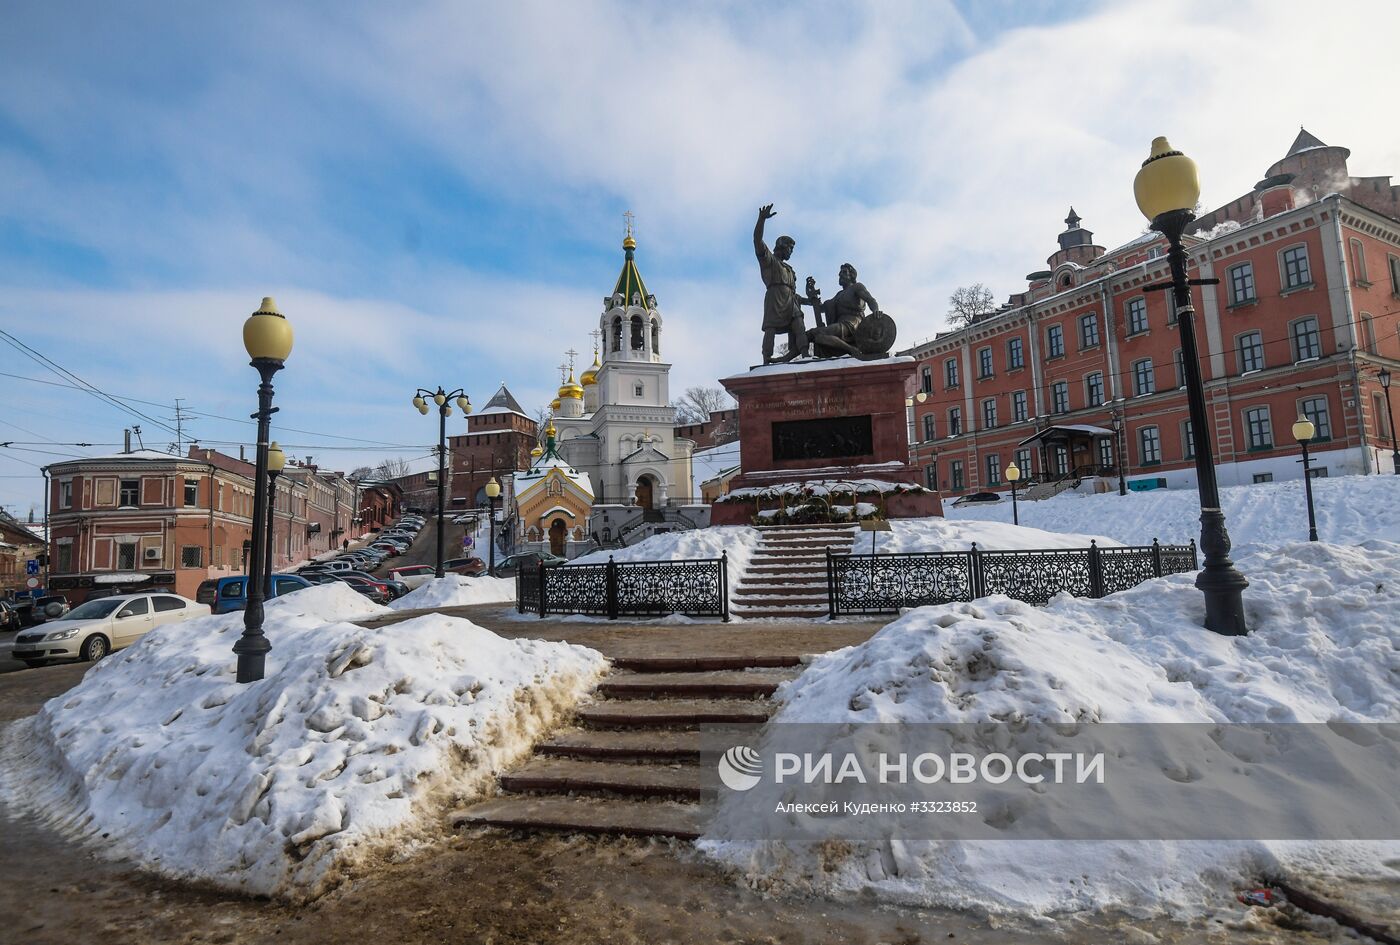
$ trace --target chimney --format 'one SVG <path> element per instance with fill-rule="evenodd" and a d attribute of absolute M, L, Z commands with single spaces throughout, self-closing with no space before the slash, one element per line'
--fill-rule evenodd
<path fill-rule="evenodd" d="M 124 444 L 123 453 L 131 453 L 131 430 L 127 427 L 124 431 Z"/>
<path fill-rule="evenodd" d="M 240 443 L 239 452 L 239 460 L 246 463 L 245 447 Z"/>

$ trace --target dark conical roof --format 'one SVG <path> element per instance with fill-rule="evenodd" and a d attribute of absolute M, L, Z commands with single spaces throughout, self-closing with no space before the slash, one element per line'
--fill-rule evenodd
<path fill-rule="evenodd" d="M 1300 126 L 1300 131 L 1285 156 L 1290 156 L 1308 149 L 1318 147 L 1328 147 L 1325 143 L 1310 133 L 1304 128 Z"/>
<path fill-rule="evenodd" d="M 646 304 L 648 296 L 646 287 L 638 270 L 634 259 L 635 241 L 629 233 L 623 244 L 625 256 L 623 267 L 614 288 L 614 295 L 621 294 L 624 305 L 631 305 L 634 294 L 639 295 L 642 305 Z"/>
<path fill-rule="evenodd" d="M 503 410 L 518 413 L 524 415 L 525 411 L 503 383 L 498 390 L 486 404 L 481 412 L 495 412 Z"/>

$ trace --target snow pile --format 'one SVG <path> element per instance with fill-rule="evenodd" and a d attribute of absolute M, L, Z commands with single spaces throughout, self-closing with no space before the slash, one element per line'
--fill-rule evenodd
<path fill-rule="evenodd" d="M 1199 501 L 1195 489 L 1183 490 L 1156 490 L 1119 496 L 1116 492 L 1092 495 L 1067 492 L 1043 501 L 1019 501 L 1019 517 L 1022 524 L 1057 532 L 1076 532 L 1088 527 L 1128 545 L 1149 544 L 1154 537 L 1165 543 L 1181 544 L 1199 537 Z M 1375 536 L 1400 534 L 1400 477 L 1388 475 L 1325 478 L 1312 480 L 1319 535 L 1324 542 L 1355 543 Z M 1230 536 L 1237 554 L 1306 540 L 1308 527 L 1303 480 L 1297 480 L 1225 487 L 1220 490 Z M 945 504 L 945 514 L 953 521 L 1012 521 L 1010 501 L 954 507 Z"/>
<path fill-rule="evenodd" d="M 1121 542 L 1096 534 L 1065 533 L 995 522 L 952 521 L 941 517 L 890 520 L 892 530 L 887 533 L 875 533 L 875 550 L 879 553 L 897 553 L 951 551 L 968 551 L 974 542 L 982 550 L 1088 548 L 1093 540 L 1103 547 L 1118 546 Z M 854 541 L 856 553 L 869 553 L 872 547 L 869 536 L 862 534 Z M 1149 535 L 1146 540 L 1138 538 L 1134 544 L 1151 544 Z"/>
<path fill-rule="evenodd" d="M 863 495 L 911 493 L 922 493 L 928 491 L 922 485 L 871 478 L 849 479 L 812 479 L 766 486 L 735 489 L 716 499 L 717 503 L 734 502 L 754 500 L 803 499 L 814 497 L 826 497 L 837 498 L 854 494 Z M 881 465 L 900 465 L 893 463 Z"/>
<path fill-rule="evenodd" d="M 1252 583 L 1245 596 L 1250 635 L 1224 637 L 1202 629 L 1203 602 L 1190 574 L 1158 579 L 1097 601 L 1061 596 L 1043 609 L 999 597 L 914 610 L 860 645 L 824 655 L 782 690 L 774 723 L 1107 723 L 1400 721 L 1400 550 L 1400 545 L 1373 540 L 1357 547 L 1304 543 L 1245 556 L 1238 563 Z M 1137 914 L 1207 910 L 1230 899 L 1230 883 L 1248 882 L 1265 873 L 1307 872 L 1312 877 L 1395 876 L 1382 865 L 1400 855 L 1396 842 L 1049 841 L 1013 840 L 937 842 L 921 838 L 918 823 L 893 819 L 881 842 L 835 849 L 751 840 L 787 788 L 767 781 L 745 795 L 729 794 L 701 846 L 764 888 L 794 888 L 830 895 L 862 892 L 893 901 L 1007 912 L 1047 913 L 1072 909 L 1121 908 Z M 1287 759 L 1260 761 L 1268 773 L 1290 778 Z M 1323 808 L 1280 800 L 1300 820 Z M 994 751 L 1000 725 L 988 725 L 981 751 Z M 1061 810 L 1033 805 L 1026 816 L 1055 818 Z M 1096 823 L 1123 813 L 1101 810 Z M 1074 822 L 1058 825 L 1075 836 Z"/>
<path fill-rule="evenodd" d="M 606 664 L 597 652 L 568 644 L 504 639 L 460 618 L 426 615 L 380 629 L 364 629 L 345 621 L 386 613 L 346 585 L 332 583 L 276 599 L 267 606 L 266 632 L 273 645 L 264 681 L 236 684 L 232 644 L 242 631 L 242 613 L 212 616 L 157 628 L 129 649 L 94 666 L 77 687 L 47 703 L 37 716 L 7 727 L 0 766 L 0 792 L 11 802 L 78 838 L 100 838 L 103 847 L 171 877 L 207 881 L 235 891 L 303 899 L 320 895 L 369 858 L 436 830 L 445 805 L 487 791 L 497 771 L 530 753 L 533 743 L 590 691 Z"/>
<path fill-rule="evenodd" d="M 387 606 L 393 610 L 431 609 L 493 603 L 511 602 L 515 600 L 515 578 L 501 578 L 484 575 L 477 577 L 449 574 L 440 579 L 432 579 Z"/>
<path fill-rule="evenodd" d="M 707 528 L 667 532 L 652 536 L 634 545 L 614 550 L 601 550 L 575 559 L 569 564 L 605 564 L 610 557 L 619 562 L 711 559 L 720 557 L 723 552 L 728 554 L 728 576 L 732 603 L 734 599 L 734 589 L 745 572 L 761 537 L 758 530 L 749 526 L 714 526 Z"/>

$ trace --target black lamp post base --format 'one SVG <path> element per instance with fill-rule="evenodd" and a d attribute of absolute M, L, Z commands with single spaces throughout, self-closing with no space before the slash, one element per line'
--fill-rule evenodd
<path fill-rule="evenodd" d="M 1242 596 L 1244 589 L 1248 587 L 1248 580 L 1235 567 L 1229 556 L 1231 544 L 1225 525 L 1224 513 L 1219 509 L 1202 509 L 1200 520 L 1202 525 L 1201 546 L 1204 556 L 1203 567 L 1195 583 L 1205 596 L 1205 628 L 1224 635 L 1244 635 L 1248 633 Z"/>
<path fill-rule="evenodd" d="M 259 626 L 259 632 L 254 635 L 244 634 L 235 644 L 233 649 L 237 656 L 237 666 L 236 681 L 243 684 L 264 679 L 266 654 L 273 648 Z"/>

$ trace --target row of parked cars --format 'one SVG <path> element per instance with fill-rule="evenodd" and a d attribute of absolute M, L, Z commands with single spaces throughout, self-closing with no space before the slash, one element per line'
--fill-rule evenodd
<path fill-rule="evenodd" d="M 100 660 L 110 652 L 131 645 L 157 626 L 211 614 L 209 606 L 169 592 L 152 592 L 118 595 L 90 600 L 45 621 L 41 625 L 23 630 L 16 637 L 11 651 L 14 658 L 32 666 L 56 659 Z"/>

